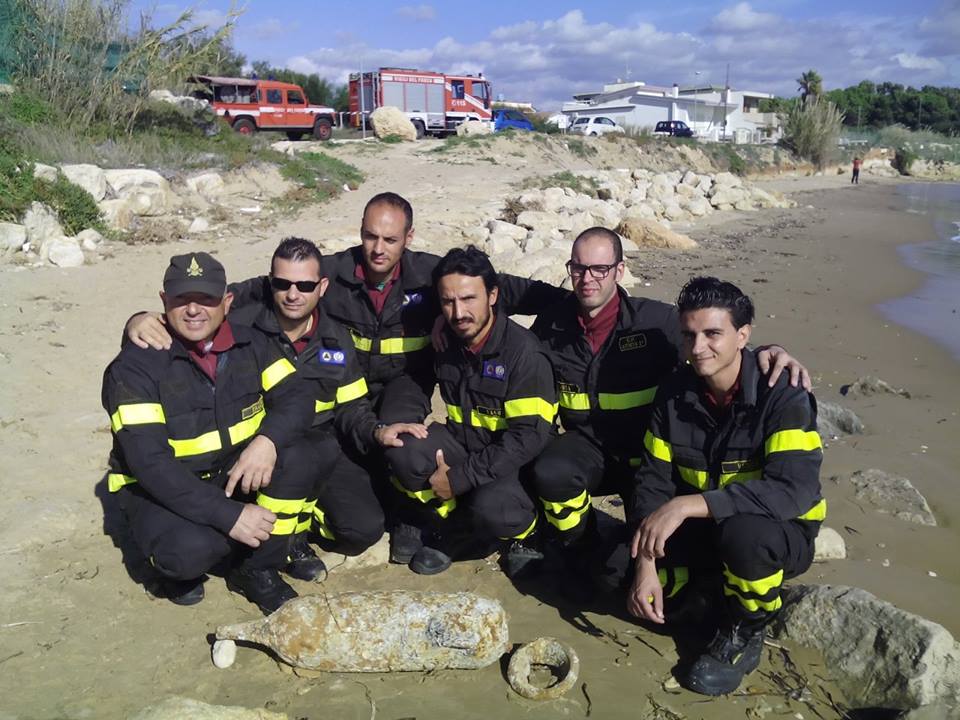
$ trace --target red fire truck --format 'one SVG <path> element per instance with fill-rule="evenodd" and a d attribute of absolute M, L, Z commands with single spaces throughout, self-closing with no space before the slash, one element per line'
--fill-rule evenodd
<path fill-rule="evenodd" d="M 381 68 L 375 71 L 351 74 L 349 82 L 349 105 L 351 124 L 359 128 L 365 116 L 369 124 L 369 114 L 380 106 L 395 106 L 405 112 L 415 127 L 419 138 L 426 134 L 443 135 L 452 133 L 460 123 L 469 120 L 491 121 L 491 84 L 481 75 L 455 75 L 401 68 Z"/>

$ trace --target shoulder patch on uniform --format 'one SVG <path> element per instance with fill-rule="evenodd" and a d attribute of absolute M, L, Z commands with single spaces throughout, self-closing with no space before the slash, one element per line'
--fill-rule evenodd
<path fill-rule="evenodd" d="M 414 292 L 415 293 L 404 294 L 402 305 L 405 306 L 410 305 L 414 305 L 422 303 L 423 299 L 422 293 Z"/>
<path fill-rule="evenodd" d="M 581 391 L 580 386 L 574 383 L 564 382 L 557 382 L 557 388 L 559 392 L 575 393 L 579 393 Z"/>
<path fill-rule="evenodd" d="M 344 351 L 338 350 L 320 349 L 318 352 L 318 360 L 321 364 L 344 365 L 346 360 Z"/>
<path fill-rule="evenodd" d="M 505 380 L 506 376 L 506 368 L 503 364 L 492 361 L 484 361 L 482 365 L 482 376 L 492 378 L 498 380 Z"/>
<path fill-rule="evenodd" d="M 619 338 L 618 346 L 620 351 L 624 352 L 642 348 L 647 344 L 645 335 L 642 333 L 637 333 Z"/>
<path fill-rule="evenodd" d="M 260 413 L 264 410 L 264 400 L 262 394 L 254 404 L 241 410 L 241 419 L 246 420 Z"/>

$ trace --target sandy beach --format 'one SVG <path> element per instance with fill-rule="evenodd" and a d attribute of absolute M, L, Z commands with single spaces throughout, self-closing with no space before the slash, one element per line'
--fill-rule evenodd
<path fill-rule="evenodd" d="M 776 678 L 791 677 L 780 651 L 770 648 L 765 665 L 747 681 L 741 695 L 712 700 L 662 687 L 676 658 L 675 643 L 628 620 L 618 597 L 586 613 L 513 588 L 491 559 L 465 562 L 438 577 L 420 578 L 401 565 L 332 574 L 322 587 L 293 582 L 301 592 L 399 588 L 477 591 L 501 599 L 511 616 L 511 639 L 516 643 L 551 634 L 575 646 L 582 660 L 581 680 L 565 698 L 539 705 L 511 692 L 499 667 L 423 674 L 297 676 L 258 650 L 241 648 L 235 667 L 220 671 L 210 663 L 208 635 L 219 625 L 259 617 L 256 609 L 213 577 L 202 605 L 184 609 L 153 598 L 128 575 L 118 543 L 123 538 L 115 507 L 101 482 L 110 445 L 109 426 L 99 398 L 102 370 L 117 351 L 123 321 L 138 308 L 157 308 L 161 273 L 170 254 L 208 247 L 180 242 L 119 248 L 98 264 L 76 270 L 0 268 L 0 362 L 6 381 L 0 389 L 0 441 L 7 471 L 0 483 L 0 720 L 55 718 L 121 718 L 173 694 L 218 704 L 265 707 L 295 718 L 652 718 L 841 717 L 829 698 L 829 669 L 808 652 L 788 650 L 811 686 L 803 701 L 787 698 Z M 896 182 L 869 178 L 853 188 L 843 176 L 763 180 L 799 203 L 794 209 L 719 213 L 685 230 L 702 245 L 694 252 L 649 250 L 630 255 L 628 265 L 640 283 L 631 292 L 671 302 L 687 277 L 708 272 L 733 281 L 753 296 L 758 312 L 754 342 L 782 344 L 812 370 L 818 400 L 839 403 L 855 411 L 867 426 L 865 434 L 827 441 L 821 481 L 830 507 L 827 523 L 846 539 L 848 559 L 815 565 L 798 582 L 854 585 L 960 634 L 960 498 L 954 490 L 960 458 L 960 365 L 945 347 L 884 317 L 877 304 L 911 293 L 926 281 L 923 274 L 902 264 L 897 246 L 934 239 L 928 217 L 906 211 Z M 341 148 L 336 155 L 362 166 L 369 179 L 358 190 L 295 217 L 275 216 L 270 228 L 213 242 L 232 279 L 262 273 L 277 239 L 292 233 L 319 240 L 356 236 L 363 204 L 374 193 L 391 188 L 409 197 L 417 211 L 418 244 L 442 247 L 460 243 L 453 224 L 496 216 L 513 183 L 528 175 L 563 170 L 538 157 L 471 166 L 469 177 L 453 164 L 393 145 L 379 154 Z M 939 526 L 912 525 L 858 503 L 847 478 L 851 472 L 872 467 L 909 478 L 930 503 Z M 846 398 L 840 387 L 870 374 L 912 394 Z"/>

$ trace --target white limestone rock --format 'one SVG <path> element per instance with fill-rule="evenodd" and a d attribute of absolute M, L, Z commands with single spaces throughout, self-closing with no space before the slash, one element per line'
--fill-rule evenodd
<path fill-rule="evenodd" d="M 82 231 L 76 235 L 76 239 L 84 250 L 93 251 L 97 249 L 105 239 L 96 229 L 89 228 Z"/>
<path fill-rule="evenodd" d="M 74 237 L 61 237 L 50 241 L 45 248 L 45 252 L 41 253 L 53 264 L 65 268 L 82 266 L 84 263 L 84 256 L 80 245 Z"/>
<path fill-rule="evenodd" d="M 34 200 L 23 216 L 23 224 L 26 230 L 26 240 L 34 248 L 39 248 L 53 240 L 64 236 L 64 232 L 60 224 L 56 212 L 50 208 Z"/>
<path fill-rule="evenodd" d="M 517 242 L 525 239 L 528 233 L 527 229 L 511 223 L 500 220 L 490 220 L 487 225 L 491 235 L 503 235 L 509 237 Z"/>
<path fill-rule="evenodd" d="M 219 173 L 209 172 L 186 179 L 186 185 L 191 191 L 207 198 L 215 197 L 223 191 L 224 185 L 224 181 L 222 177 Z"/>
<path fill-rule="evenodd" d="M 27 230 L 25 226 L 13 223 L 4 222 L 0 222 L 0 253 L 7 254 L 11 254 L 20 250 L 27 241 Z"/>
<path fill-rule="evenodd" d="M 846 548 L 844 539 L 837 531 L 832 528 L 823 526 L 820 529 L 815 542 L 814 562 L 823 562 L 831 560 L 841 560 L 846 558 Z"/>
<path fill-rule="evenodd" d="M 59 167 L 66 178 L 72 183 L 79 186 L 85 190 L 98 202 L 104 199 L 107 193 L 107 182 L 104 170 L 93 164 L 64 164 Z"/>
<path fill-rule="evenodd" d="M 41 163 L 34 163 L 34 177 L 40 179 L 50 182 L 56 181 L 58 174 L 58 168 Z"/>
<path fill-rule="evenodd" d="M 105 171 L 106 181 L 117 198 L 130 200 L 130 211 L 141 216 L 157 216 L 167 213 L 175 207 L 176 202 L 166 179 L 156 171 L 145 169 L 115 169 Z"/>
<path fill-rule="evenodd" d="M 395 136 L 405 141 L 416 141 L 416 129 L 405 114 L 398 107 L 388 106 L 383 106 L 375 109 L 370 117 L 376 136 L 381 139 L 385 137 Z"/>

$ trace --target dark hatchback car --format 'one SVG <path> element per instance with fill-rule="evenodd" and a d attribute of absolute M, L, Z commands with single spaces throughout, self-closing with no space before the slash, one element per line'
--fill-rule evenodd
<path fill-rule="evenodd" d="M 694 132 L 684 121 L 659 121 L 655 127 L 654 134 L 659 135 L 665 135 L 679 137 L 694 137 Z"/>

